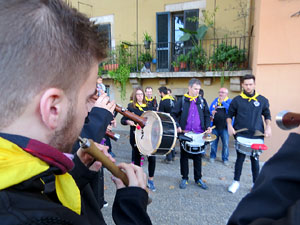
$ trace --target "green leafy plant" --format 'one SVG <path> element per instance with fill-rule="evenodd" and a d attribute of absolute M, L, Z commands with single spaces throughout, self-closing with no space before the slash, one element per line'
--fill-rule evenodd
<path fill-rule="evenodd" d="M 152 42 L 153 41 L 151 36 L 146 32 L 144 32 L 144 41 Z"/>
<path fill-rule="evenodd" d="M 172 62 L 171 65 L 173 66 L 174 72 L 178 72 L 179 70 L 180 62 L 176 60 Z"/>
<path fill-rule="evenodd" d="M 142 53 L 139 57 L 139 61 L 144 62 L 142 63 L 151 62 L 153 58 L 149 52 L 144 52 L 146 53 Z"/>
<path fill-rule="evenodd" d="M 174 67 L 179 67 L 180 63 L 178 61 L 174 61 L 170 64 Z"/>
<path fill-rule="evenodd" d="M 200 45 L 196 47 L 194 46 L 188 53 L 188 57 L 189 63 L 192 69 L 198 70 L 202 70 L 203 69 L 206 62 L 206 54 L 204 50 L 201 45 Z"/>
<path fill-rule="evenodd" d="M 144 32 L 144 45 L 145 49 L 150 49 L 150 45 L 152 41 L 152 37 L 146 32 Z"/>
<path fill-rule="evenodd" d="M 246 54 L 245 56 L 246 51 L 244 49 L 240 49 L 236 46 L 227 45 L 224 41 L 223 43 L 219 44 L 216 49 L 212 57 L 211 58 L 213 63 L 216 64 L 219 69 L 226 69 L 233 70 L 238 68 L 239 64 L 243 63 L 246 59 Z"/>
<path fill-rule="evenodd" d="M 126 85 L 129 79 L 130 75 L 130 69 L 129 65 L 122 64 L 124 65 L 120 65 L 118 69 L 114 71 L 109 71 L 108 73 L 110 77 L 114 80 L 114 82 L 120 85 L 121 95 L 121 99 L 124 100 L 125 100 L 126 94 Z"/>
<path fill-rule="evenodd" d="M 181 54 L 177 57 L 177 61 L 180 62 L 187 62 L 188 60 L 188 55 L 182 54 Z"/>

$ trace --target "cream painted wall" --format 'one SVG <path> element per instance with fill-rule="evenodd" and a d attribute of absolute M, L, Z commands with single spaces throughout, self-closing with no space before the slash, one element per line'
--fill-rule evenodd
<path fill-rule="evenodd" d="M 277 152 L 290 132 L 300 132 L 299 128 L 289 131 L 284 131 L 278 128 L 275 122 L 275 118 L 278 112 L 284 110 L 288 110 L 299 113 L 300 111 L 299 97 L 300 89 L 300 53 L 299 37 L 300 17 L 290 17 L 300 9 L 300 1 L 296 0 L 285 1 L 271 0 L 260 0 L 256 2 L 254 55 L 253 64 L 253 72 L 256 76 L 256 85 L 257 91 L 265 96 L 269 99 L 272 116 L 272 126 L 273 136 L 265 141 L 269 148 L 262 156 L 262 160 L 266 160 L 272 155 Z"/>
<path fill-rule="evenodd" d="M 216 29 L 216 33 L 218 38 L 222 38 L 226 35 L 227 37 L 231 37 L 248 36 L 250 27 L 250 16 L 254 10 L 251 6 L 251 0 L 216 0 L 216 4 L 218 8 L 216 15 L 216 24 L 215 22 Z M 207 6 L 207 10 L 213 11 L 214 5 L 214 1 L 208 1 Z"/>
<path fill-rule="evenodd" d="M 156 12 L 174 11 L 176 9 L 180 10 L 195 9 L 200 8 L 200 18 L 201 16 L 201 10 L 205 9 L 212 13 L 214 9 L 214 0 L 164 0 L 100 0 L 65 0 L 68 2 L 74 7 L 79 9 L 90 17 L 97 17 L 110 15 L 114 15 L 114 29 L 112 34 L 115 38 L 117 46 L 122 41 L 129 41 L 136 44 L 136 35 L 137 21 L 136 4 L 138 1 L 138 43 L 142 43 L 144 31 L 147 31 L 152 37 L 155 43 L 156 39 Z M 217 37 L 222 38 L 226 35 L 228 37 L 244 35 L 244 32 L 248 33 L 249 29 L 250 14 L 252 11 L 250 4 L 251 0 L 216 0 L 216 5 L 219 9 L 216 15 L 216 31 Z M 213 35 L 213 31 L 211 28 L 208 32 L 207 38 L 211 38 Z M 247 18 L 242 17 L 239 15 L 245 15 Z"/>

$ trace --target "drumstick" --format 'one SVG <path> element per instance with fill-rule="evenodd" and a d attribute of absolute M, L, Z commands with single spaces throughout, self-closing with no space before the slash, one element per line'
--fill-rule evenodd
<path fill-rule="evenodd" d="M 249 129 L 247 128 L 242 128 L 234 131 L 236 132 L 234 133 L 244 132 L 242 131 L 247 131 Z"/>
<path fill-rule="evenodd" d="M 186 133 L 190 132 L 191 131 L 184 130 L 181 132 Z M 211 127 L 211 129 L 215 129 L 216 126 L 215 125 Z M 200 134 L 205 134 L 209 131 L 204 131 L 206 132 L 204 132 Z"/>
<path fill-rule="evenodd" d="M 135 125 L 131 125 L 136 127 L 136 129 L 140 130 L 141 128 L 142 127 L 138 124 L 133 124 Z"/>
<path fill-rule="evenodd" d="M 258 130 L 255 130 L 255 132 L 253 136 L 265 136 L 265 134 Z"/>
<path fill-rule="evenodd" d="M 211 129 L 215 129 L 216 126 L 215 125 L 211 127 Z M 209 131 L 207 130 L 204 132 L 200 134 L 205 134 Z"/>

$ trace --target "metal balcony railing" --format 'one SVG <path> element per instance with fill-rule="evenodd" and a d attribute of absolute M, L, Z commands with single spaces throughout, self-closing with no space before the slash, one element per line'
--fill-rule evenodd
<path fill-rule="evenodd" d="M 183 42 L 179 42 L 175 43 L 171 42 L 167 42 L 151 43 L 149 47 L 142 45 L 133 45 L 125 42 L 113 49 L 109 51 L 107 59 L 100 66 L 103 74 L 110 70 L 114 70 L 118 69 L 120 65 L 127 65 L 130 69 L 131 72 L 141 72 L 149 70 L 153 72 L 166 72 L 189 71 L 206 71 L 229 70 L 237 70 L 248 69 L 249 56 L 251 47 L 251 37 L 244 36 L 242 37 L 223 38 L 213 39 L 206 39 L 199 42 L 197 46 L 189 45 Z M 179 62 L 180 58 L 186 58 L 186 67 L 184 67 L 184 63 Z M 147 62 L 152 66 L 149 68 L 146 62 Z"/>

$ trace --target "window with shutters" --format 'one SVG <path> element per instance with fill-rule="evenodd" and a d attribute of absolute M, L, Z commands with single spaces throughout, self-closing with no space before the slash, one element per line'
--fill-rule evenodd
<path fill-rule="evenodd" d="M 107 42 L 108 44 L 107 48 L 110 49 L 111 49 L 112 46 L 111 41 L 111 24 L 109 23 L 105 24 L 99 24 L 98 27 L 98 32 L 99 32 L 107 38 L 105 39 L 109 42 Z"/>
<path fill-rule="evenodd" d="M 194 10 L 189 10 L 177 12 L 165 12 L 157 13 L 156 17 L 157 33 L 156 31 L 157 37 L 157 71 L 171 71 L 171 62 L 176 59 L 179 54 L 186 54 L 192 47 L 192 42 L 190 41 L 182 42 L 179 40 L 183 33 L 179 28 L 183 28 L 191 30 L 196 31 L 199 22 L 195 22 L 192 18 L 199 18 L 199 9 L 192 9 Z"/>

